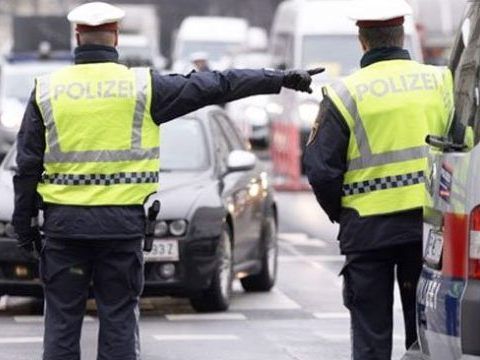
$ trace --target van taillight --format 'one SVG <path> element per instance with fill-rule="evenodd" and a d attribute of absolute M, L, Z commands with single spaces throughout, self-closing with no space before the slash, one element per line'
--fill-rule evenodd
<path fill-rule="evenodd" d="M 473 210 L 471 214 L 470 229 L 469 254 L 469 278 L 480 279 L 480 206 Z"/>

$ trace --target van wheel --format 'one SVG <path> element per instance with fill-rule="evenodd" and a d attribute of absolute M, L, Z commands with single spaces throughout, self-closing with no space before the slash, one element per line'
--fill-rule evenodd
<path fill-rule="evenodd" d="M 193 308 L 198 312 L 217 312 L 227 310 L 230 304 L 233 278 L 233 254 L 231 232 L 227 224 L 225 226 L 220 244 L 218 266 L 215 272 L 210 287 L 198 294 L 190 298 L 190 302 Z"/>
<path fill-rule="evenodd" d="M 278 264 L 278 244 L 277 227 L 275 219 L 273 215 L 269 215 L 265 220 L 262 233 L 263 233 L 262 242 L 265 249 L 262 258 L 262 268 L 259 273 L 248 276 L 241 279 L 241 284 L 245 291 L 254 292 L 263 292 L 270 291 L 275 284 L 276 280 Z"/>

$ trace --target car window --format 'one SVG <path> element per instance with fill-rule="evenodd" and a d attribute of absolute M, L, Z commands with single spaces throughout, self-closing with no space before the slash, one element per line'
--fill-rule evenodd
<path fill-rule="evenodd" d="M 211 119 L 211 126 L 215 149 L 215 155 L 218 161 L 219 168 L 220 172 L 224 173 L 227 169 L 227 162 L 228 156 L 232 149 L 226 138 L 224 133 L 217 119 Z"/>
<path fill-rule="evenodd" d="M 455 78 L 455 95 L 456 113 L 457 117 L 463 124 L 473 126 L 475 133 L 475 143 L 479 143 L 480 137 L 480 60 L 478 56 L 478 47 L 480 44 L 480 26 L 477 25 L 480 17 L 480 8 L 477 6 L 472 6 L 469 10 L 467 17 L 469 21 L 465 20 L 463 23 L 463 33 L 467 32 L 469 26 L 468 35 L 469 41 L 465 45 L 464 40 L 465 36 L 458 36 L 457 41 L 453 49 L 450 66 L 454 70 Z"/>
<path fill-rule="evenodd" d="M 214 118 L 218 121 L 225 136 L 230 146 L 231 150 L 246 150 L 245 141 L 240 134 L 240 133 L 227 116 L 221 113 L 214 115 Z"/>
<path fill-rule="evenodd" d="M 166 171 L 194 171 L 206 169 L 209 164 L 208 148 L 203 128 L 201 124 L 196 119 L 176 119 L 178 120 L 166 123 L 161 126 L 161 135 L 160 158 L 161 170 Z"/>

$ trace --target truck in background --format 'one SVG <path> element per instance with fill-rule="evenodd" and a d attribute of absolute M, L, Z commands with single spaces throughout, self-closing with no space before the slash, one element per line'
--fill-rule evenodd
<path fill-rule="evenodd" d="M 155 5 L 135 4 L 119 4 L 118 6 L 126 11 L 126 17 L 122 20 L 118 48 L 120 58 L 120 62 L 128 66 L 150 66 L 160 70 L 164 68 L 166 64 L 166 59 L 162 55 L 160 51 L 160 21 Z"/>
<path fill-rule="evenodd" d="M 171 69 L 178 73 L 185 73 L 191 71 L 192 67 L 190 58 L 192 54 L 203 52 L 208 54 L 210 67 L 214 70 L 223 70 L 231 66 L 232 60 L 232 56 L 236 53 L 244 51 L 248 44 L 249 24 L 245 19 L 224 17 L 201 17 L 193 16 L 183 20 L 176 35 L 174 49 L 172 57 L 173 64 Z"/>

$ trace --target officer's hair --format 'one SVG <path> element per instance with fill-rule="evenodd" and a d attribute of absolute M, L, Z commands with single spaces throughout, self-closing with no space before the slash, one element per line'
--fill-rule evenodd
<path fill-rule="evenodd" d="M 373 28 L 360 28 L 359 33 L 361 39 L 365 42 L 369 49 L 372 49 L 386 47 L 404 47 L 404 28 L 402 24 L 398 26 L 385 27 Z"/>
<path fill-rule="evenodd" d="M 112 46 L 115 42 L 115 31 L 94 31 L 92 32 L 83 32 L 79 33 L 80 41 L 82 45 L 99 45 Z"/>

